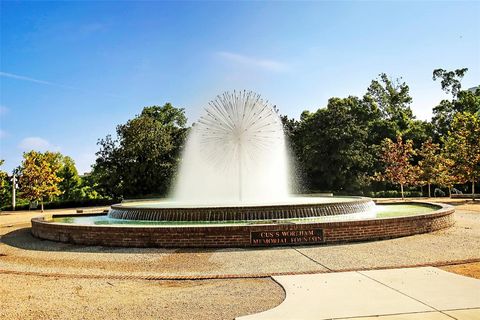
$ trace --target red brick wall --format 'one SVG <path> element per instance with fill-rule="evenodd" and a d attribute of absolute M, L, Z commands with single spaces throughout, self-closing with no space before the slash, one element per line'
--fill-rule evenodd
<path fill-rule="evenodd" d="M 32 234 L 39 238 L 56 241 L 87 245 L 119 246 L 130 247 L 243 247 L 252 246 L 250 240 L 251 232 L 285 231 L 294 230 L 323 229 L 323 243 L 337 243 L 385 239 L 429 232 L 449 227 L 454 224 L 454 208 L 445 205 L 442 209 L 429 214 L 407 217 L 335 222 L 300 224 L 288 224 L 225 226 L 164 227 L 154 226 L 139 227 L 123 226 L 88 226 L 51 223 L 40 218 L 32 218 Z"/>

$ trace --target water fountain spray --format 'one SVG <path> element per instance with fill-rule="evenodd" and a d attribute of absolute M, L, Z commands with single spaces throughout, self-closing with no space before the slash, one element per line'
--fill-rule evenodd
<path fill-rule="evenodd" d="M 202 147 L 204 156 L 213 166 L 237 166 L 238 200 L 242 201 L 243 179 L 243 170 L 255 165 L 260 158 L 281 142 L 283 136 L 283 132 L 280 118 L 274 108 L 258 94 L 246 90 L 232 93 L 225 92 L 209 103 L 209 107 L 205 109 L 204 113 L 198 121 L 195 127 L 200 136 L 199 141 Z"/>
<path fill-rule="evenodd" d="M 224 200 L 230 202 L 243 202 L 258 199 L 283 199 L 289 194 L 288 163 L 283 128 L 280 117 L 275 108 L 258 94 L 250 91 L 243 90 L 223 93 L 210 102 L 199 119 L 193 126 L 188 138 L 178 179 L 175 197 L 184 200 L 194 197 L 196 201 L 220 202 Z"/>

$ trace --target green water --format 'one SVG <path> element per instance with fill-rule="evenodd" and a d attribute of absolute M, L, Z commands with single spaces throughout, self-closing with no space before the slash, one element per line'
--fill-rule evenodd
<path fill-rule="evenodd" d="M 132 220 L 114 219 L 110 218 L 106 215 L 79 216 L 59 217 L 53 218 L 53 222 L 62 223 L 86 225 L 114 225 L 145 226 L 181 226 L 216 225 L 239 225 L 262 224 L 272 223 L 272 220 L 242 221 L 187 221 L 152 221 Z M 327 216 L 304 219 L 288 219 L 273 221 L 277 223 L 328 222 L 383 218 L 408 216 L 428 213 L 439 209 L 439 207 L 426 204 L 382 204 L 376 205 L 375 212 L 363 214 Z"/>
<path fill-rule="evenodd" d="M 376 217 L 379 218 L 406 216 L 429 213 L 439 209 L 439 207 L 431 205 L 425 204 L 390 204 L 386 205 L 376 205 Z"/>

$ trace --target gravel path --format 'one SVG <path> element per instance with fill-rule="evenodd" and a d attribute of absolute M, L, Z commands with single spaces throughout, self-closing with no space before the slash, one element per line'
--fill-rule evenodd
<path fill-rule="evenodd" d="M 232 319 L 238 316 L 256 313 L 273 308 L 283 301 L 285 295 L 283 289 L 273 281 L 268 279 L 216 280 L 182 281 L 109 280 L 75 279 L 18 275 L 0 275 L 0 319 L 189 319 Z"/>

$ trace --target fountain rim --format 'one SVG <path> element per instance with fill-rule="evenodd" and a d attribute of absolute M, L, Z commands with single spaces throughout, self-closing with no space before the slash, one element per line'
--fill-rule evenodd
<path fill-rule="evenodd" d="M 243 220 L 247 221 L 264 220 L 274 220 L 294 218 L 306 218 L 324 216 L 330 216 L 344 214 L 368 214 L 376 206 L 371 198 L 361 197 L 352 197 L 346 201 L 341 201 L 337 198 L 332 198 L 325 201 L 326 197 L 306 197 L 300 199 L 299 203 L 292 203 L 288 202 L 275 204 L 246 205 L 236 206 L 229 205 L 221 206 L 194 206 L 190 207 L 178 206 L 163 206 L 159 205 L 152 207 L 119 204 L 111 206 L 108 215 L 111 218 L 129 220 L 166 221 L 222 221 Z"/>
<path fill-rule="evenodd" d="M 433 203 L 425 201 L 408 201 L 402 203 L 426 204 L 434 206 L 437 210 L 427 213 L 405 216 L 339 221 L 295 223 L 289 224 L 278 223 L 274 221 L 268 224 L 224 225 L 172 226 L 150 225 L 95 225 L 71 224 L 51 221 L 53 217 L 68 216 L 72 214 L 54 214 L 50 216 L 32 218 L 32 234 L 37 238 L 81 245 L 97 245 L 119 247 L 157 247 L 170 248 L 191 247 L 202 248 L 213 247 L 211 248 L 274 246 L 283 244 L 252 244 L 252 234 L 260 232 L 281 231 L 290 231 L 310 229 L 321 229 L 323 236 L 319 241 L 310 243 L 292 243 L 284 245 L 331 244 L 389 239 L 430 232 L 450 227 L 455 223 L 454 214 L 456 209 L 452 206 L 440 203 Z M 103 214 L 88 213 L 81 216 Z M 399 203 L 387 203 L 394 205 Z"/>
<path fill-rule="evenodd" d="M 277 201 L 279 202 L 247 203 L 249 202 L 241 203 L 229 203 L 214 205 L 216 204 L 206 204 L 184 203 L 184 206 L 181 205 L 177 206 L 161 206 L 163 205 L 149 207 L 134 205 L 127 205 L 130 203 L 146 203 L 169 199 L 167 198 L 146 199 L 138 200 L 125 200 L 120 203 L 112 204 L 111 209 L 128 210 L 133 210 L 137 209 L 144 210 L 164 210 L 168 209 L 191 210 L 207 210 L 230 209 L 246 209 L 250 208 L 261 209 L 272 209 L 280 207 L 290 208 L 306 206 L 315 206 L 343 204 L 349 204 L 369 202 L 373 202 L 372 198 L 360 196 L 332 196 L 300 195 L 291 197 L 290 199 L 294 198 L 301 199 L 313 199 L 318 198 L 325 199 L 329 198 L 334 199 L 352 199 L 348 201 L 330 201 L 322 202 L 310 201 L 294 203 L 283 202 Z M 182 201 L 177 203 L 182 204 Z M 171 204 L 174 202 L 168 202 Z"/>
<path fill-rule="evenodd" d="M 286 223 L 282 221 L 289 219 L 275 219 L 261 223 L 251 223 L 247 222 L 232 224 L 227 222 L 215 224 L 209 224 L 208 221 L 202 221 L 206 224 L 193 224 L 189 225 L 179 224 L 178 225 L 172 224 L 165 225 L 149 224 L 111 224 L 105 225 L 101 224 L 95 225 L 78 223 L 58 222 L 53 220 L 54 218 L 73 217 L 83 217 L 102 216 L 107 215 L 107 211 L 97 212 L 75 213 L 56 213 L 46 216 L 40 216 L 32 218 L 31 221 L 37 221 L 43 223 L 68 226 L 73 227 L 114 228 L 158 228 L 162 229 L 175 228 L 221 228 L 257 226 L 277 226 L 300 225 L 308 225 L 312 224 L 325 225 L 340 225 L 353 223 L 358 224 L 376 222 L 394 221 L 395 220 L 400 221 L 406 219 L 410 220 L 441 216 L 451 214 L 455 209 L 454 205 L 424 201 L 418 201 L 412 200 L 403 202 L 383 202 L 378 204 L 383 206 L 408 205 L 412 204 L 430 206 L 436 210 L 429 212 L 419 213 L 412 215 L 403 215 L 383 217 L 379 218 L 373 217 L 354 219 L 330 221 L 319 221 L 304 219 L 306 220 L 299 219 L 299 220 Z M 318 217 L 312 217 L 313 220 Z"/>

